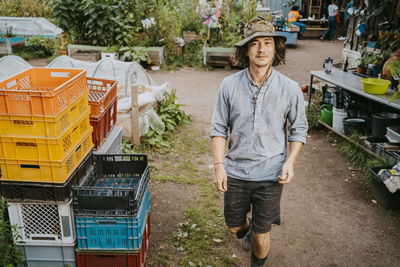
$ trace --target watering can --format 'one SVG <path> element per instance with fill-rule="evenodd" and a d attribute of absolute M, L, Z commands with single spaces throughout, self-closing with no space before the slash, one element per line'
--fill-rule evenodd
<path fill-rule="evenodd" d="M 320 120 L 326 124 L 330 126 L 332 126 L 333 118 L 332 105 L 326 104 L 322 104 L 320 108 Z"/>

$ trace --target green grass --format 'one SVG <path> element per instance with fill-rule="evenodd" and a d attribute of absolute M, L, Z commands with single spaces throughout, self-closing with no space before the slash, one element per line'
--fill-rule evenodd
<path fill-rule="evenodd" d="M 150 147 L 145 146 L 137 148 L 131 147 L 137 152 L 147 152 L 152 161 L 150 162 L 151 172 L 151 180 L 188 184 L 199 187 L 196 194 L 195 192 L 196 203 L 186 209 L 184 219 L 179 223 L 177 227 L 171 234 L 171 242 L 179 253 L 183 253 L 184 257 L 179 264 L 182 266 L 232 266 L 235 259 L 231 257 L 232 253 L 226 244 L 231 236 L 225 224 L 222 209 L 218 208 L 218 204 L 222 201 L 222 194 L 217 191 L 213 183 L 213 174 L 209 169 L 205 161 L 207 157 L 212 158 L 211 147 L 207 134 L 193 128 L 189 125 L 183 125 L 182 127 L 178 127 L 174 133 L 168 136 L 171 147 L 153 148 L 147 151 Z M 159 252 L 161 253 L 154 255 L 157 266 L 167 266 L 176 265 L 174 256 Z"/>

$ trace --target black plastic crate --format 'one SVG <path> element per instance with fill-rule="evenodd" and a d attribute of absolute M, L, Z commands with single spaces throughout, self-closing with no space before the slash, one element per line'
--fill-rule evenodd
<path fill-rule="evenodd" d="M 95 161 L 94 170 L 87 177 L 81 186 L 73 186 L 73 198 L 74 212 L 76 216 L 136 216 L 147 187 L 149 180 L 149 169 L 147 161 L 147 155 L 143 154 L 99 154 L 94 155 Z"/>
<path fill-rule="evenodd" d="M 399 190 L 392 194 L 387 188 L 386 186 L 381 179 L 381 178 L 378 174 L 379 170 L 384 169 L 390 169 L 394 166 L 391 165 L 387 165 L 389 166 L 375 166 L 368 169 L 371 173 L 373 177 L 371 184 L 373 197 L 377 200 L 377 202 L 381 204 L 387 209 L 400 209 L 400 192 Z"/>
<path fill-rule="evenodd" d="M 0 190 L 1 194 L 6 200 L 14 202 L 33 202 L 42 201 L 46 202 L 50 201 L 67 202 L 72 199 L 72 187 L 81 184 L 92 170 L 94 166 L 93 150 L 88 153 L 88 154 L 69 177 L 66 182 L 62 184 L 50 183 L 17 182 L 15 181 L 0 181 Z"/>

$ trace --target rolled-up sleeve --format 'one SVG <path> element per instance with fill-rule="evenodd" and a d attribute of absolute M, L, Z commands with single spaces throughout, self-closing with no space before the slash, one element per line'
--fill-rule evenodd
<path fill-rule="evenodd" d="M 289 125 L 288 127 L 289 133 L 288 141 L 291 142 L 297 142 L 295 141 L 301 142 L 304 144 L 306 143 L 306 139 L 308 127 L 307 118 L 306 119 L 304 100 L 303 95 L 301 89 L 297 86 L 293 100 L 290 107 L 288 115 Z"/>
<path fill-rule="evenodd" d="M 210 134 L 210 138 L 217 136 L 223 137 L 228 140 L 228 134 L 229 114 L 230 110 L 229 105 L 227 89 L 225 85 L 225 81 L 223 81 L 220 87 L 217 99 L 212 118 L 211 125 Z"/>

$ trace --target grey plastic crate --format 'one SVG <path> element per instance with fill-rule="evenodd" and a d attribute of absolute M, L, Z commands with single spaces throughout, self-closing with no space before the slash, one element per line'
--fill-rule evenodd
<path fill-rule="evenodd" d="M 375 153 L 392 165 L 398 164 L 400 161 L 400 154 L 396 152 L 392 152 L 385 149 L 385 143 L 377 143 L 376 147 L 375 148 Z"/>
<path fill-rule="evenodd" d="M 71 246 L 33 246 L 27 245 L 17 246 L 17 248 L 23 251 L 25 258 L 27 267 L 66 267 L 64 266 L 76 267 L 75 244 Z"/>
<path fill-rule="evenodd" d="M 400 143 L 400 126 L 389 126 L 391 127 L 386 127 L 387 131 L 387 135 L 386 136 L 388 140 L 392 143 Z"/>
<path fill-rule="evenodd" d="M 123 127 L 119 126 L 114 126 L 113 128 L 107 137 L 97 151 L 93 152 L 96 154 L 117 154 L 121 153 L 122 149 L 122 131 Z"/>

